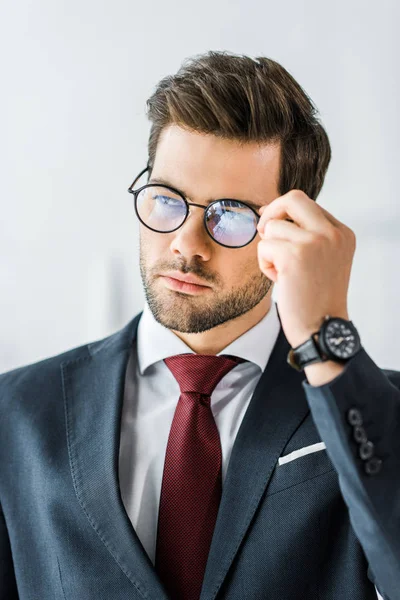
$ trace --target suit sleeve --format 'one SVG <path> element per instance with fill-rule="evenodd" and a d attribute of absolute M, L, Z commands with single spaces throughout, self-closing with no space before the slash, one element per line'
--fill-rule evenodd
<path fill-rule="evenodd" d="M 19 600 L 13 565 L 10 544 L 6 525 L 3 513 L 0 504 L 0 600 Z"/>
<path fill-rule="evenodd" d="M 363 348 L 347 363 L 344 371 L 332 381 L 322 386 L 312 386 L 306 380 L 302 382 L 313 419 L 330 458 L 337 472 L 342 495 L 349 510 L 349 517 L 354 531 L 362 546 L 369 564 L 368 575 L 385 600 L 400 600 L 400 373 L 395 371 L 384 371 L 379 368 Z"/>

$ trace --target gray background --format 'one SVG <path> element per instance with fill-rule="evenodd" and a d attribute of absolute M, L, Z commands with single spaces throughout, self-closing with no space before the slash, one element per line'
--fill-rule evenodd
<path fill-rule="evenodd" d="M 126 190 L 147 159 L 146 147 L 149 125 L 145 116 L 145 103 L 160 78 L 177 70 L 185 57 L 212 49 L 270 57 L 285 65 L 317 104 L 332 144 L 333 158 L 319 203 L 354 230 L 358 238 L 350 285 L 349 313 L 360 332 L 365 349 L 381 367 L 400 369 L 398 347 L 400 320 L 398 313 L 400 244 L 397 232 L 400 222 L 397 175 L 399 160 L 399 94 L 400 82 L 398 29 L 400 5 L 396 0 L 377 3 L 350 0 L 268 3 L 251 0 L 190 3 L 181 0 L 157 3 L 93 0 L 22 0 L 18 2 L 2 2 L 0 16 L 1 93 L 0 98 L 1 137 L 0 302 L 0 372 L 29 363 L 113 333 L 142 309 L 144 298 L 138 264 L 138 228 L 131 197 Z"/>

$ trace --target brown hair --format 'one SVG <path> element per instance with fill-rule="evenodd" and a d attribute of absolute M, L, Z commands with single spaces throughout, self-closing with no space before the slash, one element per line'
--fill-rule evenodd
<path fill-rule="evenodd" d="M 292 189 L 301 189 L 312 199 L 316 199 L 322 187 L 331 156 L 331 150 L 328 137 L 317 117 L 317 111 L 312 101 L 297 82 L 280 64 L 266 57 L 252 58 L 223 51 L 211 51 L 186 59 L 177 73 L 162 79 L 147 102 L 147 115 L 152 124 L 148 144 L 150 177 L 154 163 L 159 136 L 165 127 L 173 123 L 194 131 L 210 134 L 242 143 L 250 142 L 267 143 L 280 141 L 281 145 L 281 167 L 279 189 L 281 195 Z"/>

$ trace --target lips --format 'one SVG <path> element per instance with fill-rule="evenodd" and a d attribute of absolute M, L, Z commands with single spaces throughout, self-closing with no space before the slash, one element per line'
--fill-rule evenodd
<path fill-rule="evenodd" d="M 212 289 L 210 286 L 205 286 L 197 284 L 190 283 L 179 280 L 175 278 L 165 275 L 161 277 L 161 278 L 168 289 L 186 294 L 193 295 L 200 295 L 210 293 Z"/>
<path fill-rule="evenodd" d="M 164 273 L 161 275 L 175 279 L 184 283 L 186 283 L 194 285 L 198 285 L 204 287 L 210 287 L 205 283 L 201 280 L 191 275 L 188 275 L 177 272 L 167 272 L 169 273 Z"/>

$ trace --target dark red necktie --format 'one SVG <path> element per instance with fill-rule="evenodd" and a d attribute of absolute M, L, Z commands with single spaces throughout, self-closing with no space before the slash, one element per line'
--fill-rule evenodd
<path fill-rule="evenodd" d="M 181 394 L 175 411 L 167 444 L 159 506 L 155 567 L 172 600 L 199 600 L 209 551 L 222 493 L 222 455 L 219 434 L 210 406 L 211 393 L 223 376 L 244 359 L 232 356 L 197 355 L 188 353 L 170 357 L 164 361 L 175 377 L 179 385 Z"/>

